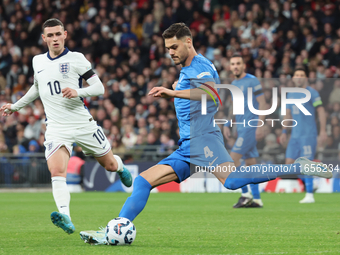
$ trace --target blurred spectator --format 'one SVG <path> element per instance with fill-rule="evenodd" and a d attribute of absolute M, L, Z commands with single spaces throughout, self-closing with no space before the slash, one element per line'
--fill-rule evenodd
<path fill-rule="evenodd" d="M 14 92 L 14 87 L 18 82 L 19 75 L 20 73 L 20 69 L 19 67 L 15 62 L 11 67 L 9 72 L 8 73 L 6 77 L 7 87 L 6 85 L 7 94 L 10 95 Z"/>
<path fill-rule="evenodd" d="M 1 47 L 0 64 L 0 69 L 4 76 L 7 76 L 7 74 L 11 68 L 12 62 L 12 56 L 10 54 L 6 45 L 2 45 Z"/>
<path fill-rule="evenodd" d="M 1 93 L 4 93 L 6 86 L 6 80 L 1 71 L 0 72 L 0 89 Z"/>
<path fill-rule="evenodd" d="M 330 94 L 329 101 L 330 104 L 338 103 L 339 105 L 340 101 L 340 79 L 339 81 L 338 79 L 334 81 L 334 87 Z"/>
<path fill-rule="evenodd" d="M 263 153 L 261 158 L 265 161 L 268 161 L 275 162 L 275 156 L 279 151 L 280 146 L 277 141 L 277 136 L 276 138 L 275 134 L 271 133 L 266 136 L 264 140 L 265 140 L 265 145 L 263 149 Z"/>
<path fill-rule="evenodd" d="M 324 150 L 333 150 L 338 149 L 337 145 L 333 139 L 333 137 L 332 136 L 328 136 L 328 137 L 326 141 L 326 147 L 325 145 Z M 331 152 L 324 152 L 323 156 L 326 158 L 330 158 L 334 157 L 335 154 Z"/>
<path fill-rule="evenodd" d="M 122 142 L 126 148 L 131 148 L 136 144 L 137 140 L 137 135 L 135 134 L 132 126 L 128 124 L 129 125 L 125 125 L 124 130 L 124 136 L 122 138 Z"/>
<path fill-rule="evenodd" d="M 124 23 L 122 26 L 123 33 L 122 34 L 120 40 L 120 47 L 123 48 L 127 48 L 130 40 L 134 40 L 136 41 L 138 40 L 136 35 L 130 31 L 130 24 L 128 23 Z"/>
<path fill-rule="evenodd" d="M 99 126 L 103 126 L 104 120 L 105 120 L 107 116 L 106 112 L 104 108 L 99 108 L 97 112 L 96 119 L 97 122 Z"/>
<path fill-rule="evenodd" d="M 39 152 L 39 145 L 37 141 L 33 140 L 32 139 L 29 143 L 29 146 L 28 153 L 35 153 Z"/>
<path fill-rule="evenodd" d="M 160 143 L 161 143 L 159 151 L 160 152 L 162 153 L 168 151 L 166 152 L 170 153 L 174 150 L 172 149 L 175 144 L 174 140 L 170 138 L 170 133 L 168 132 L 163 132 L 160 137 Z"/>
<path fill-rule="evenodd" d="M 8 95 L 12 94 L 11 101 L 12 99 L 12 103 L 14 103 L 18 100 L 17 97 L 20 97 L 20 99 L 23 95 L 23 91 L 25 91 L 27 87 L 26 78 L 27 77 L 23 74 L 20 74 L 18 77 L 17 81 L 13 86 L 11 89 L 11 92 L 8 92 Z"/>
<path fill-rule="evenodd" d="M 147 144 L 150 145 L 158 145 L 160 144 L 159 140 L 158 140 L 156 135 L 155 132 L 150 132 L 147 137 Z"/>
<path fill-rule="evenodd" d="M 141 118 L 145 119 L 147 118 L 149 114 L 147 110 L 146 110 L 142 104 L 138 104 L 137 106 L 136 104 L 136 114 L 135 116 L 137 121 Z"/>
<path fill-rule="evenodd" d="M 163 17 L 161 25 L 162 31 L 163 31 L 169 27 L 170 27 L 170 25 L 176 22 L 177 18 L 176 12 L 173 12 L 170 6 L 165 8 L 165 15 Z"/>
<path fill-rule="evenodd" d="M 148 14 L 145 18 L 143 24 L 143 36 L 144 40 L 149 40 L 152 35 L 157 32 L 158 32 L 158 29 L 156 27 L 156 22 L 152 14 Z"/>
<path fill-rule="evenodd" d="M 38 120 L 32 115 L 28 117 L 28 125 L 25 127 L 24 132 L 24 137 L 29 140 L 31 139 L 35 139 L 38 140 L 40 135 L 41 127 L 40 121 L 36 121 Z"/>
<path fill-rule="evenodd" d="M 125 145 L 123 144 L 121 140 L 115 140 L 111 142 L 113 143 L 111 145 L 112 149 L 112 152 L 115 154 L 121 155 L 127 152 Z"/>

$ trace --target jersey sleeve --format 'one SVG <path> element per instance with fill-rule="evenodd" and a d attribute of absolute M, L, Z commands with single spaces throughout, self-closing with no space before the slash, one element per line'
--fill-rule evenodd
<path fill-rule="evenodd" d="M 31 87 L 22 98 L 19 99 L 16 103 L 11 106 L 11 110 L 14 111 L 18 111 L 36 99 L 39 95 L 38 84 L 35 78 L 34 79 L 34 83 Z"/>
<path fill-rule="evenodd" d="M 260 96 L 261 95 L 263 95 L 262 86 L 260 82 L 257 78 L 253 78 L 252 84 L 253 90 L 253 94 L 254 94 L 256 98 Z"/>
<path fill-rule="evenodd" d="M 92 69 L 91 64 L 85 57 L 84 55 L 80 53 L 76 53 L 77 62 L 76 67 L 76 72 L 81 76 L 82 76 L 87 72 Z"/>
<path fill-rule="evenodd" d="M 197 73 L 196 72 L 196 77 L 192 77 L 194 78 L 203 80 L 207 80 L 214 81 L 214 74 L 216 70 L 216 69 L 212 63 L 208 63 L 204 62 L 202 63 L 198 63 L 196 67 Z"/>
<path fill-rule="evenodd" d="M 196 88 L 200 87 L 206 83 L 209 82 L 217 83 L 216 82 L 214 78 L 214 71 L 211 65 L 210 65 L 206 63 L 197 63 L 197 64 L 185 72 L 186 76 L 189 77 L 190 81 L 191 88 Z"/>
<path fill-rule="evenodd" d="M 311 93 L 311 100 L 314 108 L 317 108 L 323 105 L 321 98 L 319 94 L 316 90 L 312 90 Z"/>

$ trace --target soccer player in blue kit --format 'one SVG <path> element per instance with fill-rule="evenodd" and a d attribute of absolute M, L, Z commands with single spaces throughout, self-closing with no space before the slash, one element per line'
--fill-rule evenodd
<path fill-rule="evenodd" d="M 248 166 L 256 164 L 256 159 L 259 155 L 256 146 L 258 140 L 263 138 L 263 133 L 261 127 L 261 123 L 259 122 L 258 127 L 252 127 L 245 124 L 240 124 L 244 122 L 248 124 L 248 120 L 257 119 L 264 121 L 265 116 L 258 116 L 250 111 L 247 103 L 248 93 L 248 88 L 252 88 L 253 97 L 253 105 L 255 109 L 264 110 L 266 106 L 264 95 L 262 91 L 262 86 L 259 80 L 254 76 L 245 72 L 246 65 L 243 60 L 242 56 L 238 54 L 234 54 L 230 59 L 230 68 L 236 78 L 231 84 L 236 86 L 241 89 L 244 95 L 244 108 L 245 110 L 244 115 L 236 115 L 235 117 L 237 125 L 237 139 L 231 151 L 230 155 L 234 162 L 236 167 L 241 165 L 240 158 L 244 159 L 246 167 Z M 263 203 L 261 199 L 258 184 L 250 184 L 252 194 L 249 192 L 248 185 L 242 187 L 242 194 L 237 203 L 232 207 L 237 208 L 263 208 Z M 230 138 L 230 121 L 224 127 L 223 133 L 227 140 Z"/>
<path fill-rule="evenodd" d="M 317 142 L 317 128 L 315 118 L 315 112 L 317 112 L 320 124 L 320 135 L 321 141 L 325 141 L 327 139 L 326 126 L 326 115 L 319 93 L 308 85 L 306 72 L 304 68 L 298 68 L 294 70 L 293 81 L 296 87 L 304 88 L 310 91 L 311 95 L 311 99 L 306 103 L 304 105 L 311 115 L 305 115 L 294 105 L 287 105 L 287 114 L 285 119 L 292 119 L 296 120 L 298 124 L 291 129 L 291 136 L 286 151 L 286 164 L 291 164 L 299 157 L 305 157 L 313 161 L 316 152 Z M 313 193 L 313 178 L 310 176 L 306 178 L 302 178 L 305 183 L 306 191 L 306 195 L 299 203 L 314 203 L 315 201 Z M 280 139 L 281 145 L 287 142 L 287 129 L 284 127 Z M 302 93 L 289 93 L 287 98 L 300 98 L 304 96 Z"/>
<path fill-rule="evenodd" d="M 163 34 L 165 45 L 171 57 L 176 65 L 180 64 L 182 68 L 178 82 L 174 83 L 173 90 L 162 87 L 155 87 L 149 92 L 150 96 L 168 98 L 175 97 L 174 101 L 180 132 L 179 148 L 169 156 L 154 166 L 141 173 L 135 179 L 131 196 L 127 199 L 118 216 L 123 217 L 133 221 L 138 214 L 143 210 L 148 200 L 151 189 L 158 186 L 172 181 L 181 182 L 195 172 L 197 166 L 217 166 L 223 171 L 211 171 L 227 189 L 237 189 L 251 183 L 258 183 L 272 180 L 279 176 L 295 173 L 302 174 L 316 174 L 321 177 L 332 178 L 332 173 L 326 168 L 317 173 L 312 173 L 307 170 L 310 163 L 316 163 L 303 158 L 297 159 L 294 164 L 287 166 L 287 172 L 281 171 L 241 171 L 240 166 L 236 168 L 224 145 L 222 133 L 218 127 L 213 127 L 213 119 L 217 109 L 213 101 L 207 101 L 207 115 L 201 115 L 201 95 L 207 93 L 203 90 L 208 90 L 210 94 L 214 93 L 210 88 L 219 81 L 219 77 L 213 64 L 204 57 L 196 52 L 193 46 L 191 31 L 184 23 L 175 23 L 165 30 Z M 92 231 L 80 231 L 81 239 L 90 244 L 108 244 L 105 235 L 105 231 Z M 263 168 L 264 165 L 254 165 L 251 167 Z M 225 169 L 235 169 L 231 171 Z"/>

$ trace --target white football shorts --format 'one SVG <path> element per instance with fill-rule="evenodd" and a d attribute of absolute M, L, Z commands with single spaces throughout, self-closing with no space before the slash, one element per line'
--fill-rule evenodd
<path fill-rule="evenodd" d="M 46 160 L 54 154 L 61 146 L 65 146 L 68 151 L 72 156 L 72 150 L 74 142 L 81 147 L 85 155 L 89 156 L 100 157 L 105 155 L 111 150 L 111 146 L 104 133 L 101 127 L 97 125 L 96 121 L 92 120 L 87 125 L 83 125 L 80 127 L 68 127 L 70 126 L 60 127 L 52 126 L 48 125 L 46 129 L 44 147 L 45 145 L 45 156 Z"/>

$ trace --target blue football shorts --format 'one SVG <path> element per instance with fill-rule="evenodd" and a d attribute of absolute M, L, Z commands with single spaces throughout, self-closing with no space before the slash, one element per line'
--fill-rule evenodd
<path fill-rule="evenodd" d="M 195 166 L 207 167 L 212 166 L 217 166 L 223 163 L 228 162 L 233 162 L 233 161 L 226 149 L 224 144 L 223 137 L 221 132 L 212 132 L 200 136 L 185 140 L 179 142 L 179 148 L 169 156 L 158 163 L 158 165 L 167 165 L 171 166 L 177 175 L 179 180 L 178 181 L 179 183 L 183 181 L 195 173 Z"/>
<path fill-rule="evenodd" d="M 300 157 L 305 157 L 311 160 L 313 160 L 316 152 L 317 142 L 317 137 L 313 136 L 306 136 L 308 137 L 290 138 L 286 151 L 286 158 L 296 159 Z"/>
<path fill-rule="evenodd" d="M 242 159 L 255 158 L 259 157 L 259 155 L 256 147 L 257 143 L 255 134 L 256 130 L 256 128 L 248 128 L 246 129 L 241 130 L 243 131 L 238 132 L 238 136 L 236 141 L 231 151 L 242 155 Z"/>

